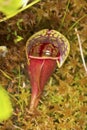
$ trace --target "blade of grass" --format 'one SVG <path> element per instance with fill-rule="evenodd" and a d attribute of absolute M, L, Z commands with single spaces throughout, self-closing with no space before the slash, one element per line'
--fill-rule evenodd
<path fill-rule="evenodd" d="M 11 80 L 13 79 L 7 74 L 7 73 L 0 69 L 0 72 L 7 78 Z"/>
<path fill-rule="evenodd" d="M 7 20 L 13 17 L 19 13 L 27 9 L 37 3 L 41 1 L 42 0 L 36 0 L 30 3 L 26 6 L 22 8 L 13 14 L 10 15 L 1 19 L 0 22 L 6 21 Z"/>
<path fill-rule="evenodd" d="M 59 29 L 60 31 L 64 23 L 67 12 L 69 7 L 70 1 L 71 0 L 68 0 L 68 2 L 66 6 L 66 11 L 65 9 L 64 15 L 62 19 L 61 24 Z"/>
<path fill-rule="evenodd" d="M 20 71 L 20 67 L 19 65 L 19 69 L 18 78 L 18 94 L 19 92 L 19 91 L 21 83 L 21 75 Z"/>
<path fill-rule="evenodd" d="M 25 111 L 24 110 L 24 101 L 20 99 L 20 97 L 23 92 L 24 88 L 21 87 L 21 76 L 20 65 L 19 67 L 18 80 L 18 100 L 19 98 L 18 103 L 20 106 L 21 112 Z M 20 94 L 20 92 L 21 92 L 21 93 Z"/>
<path fill-rule="evenodd" d="M 13 125 L 15 129 L 21 130 L 25 130 L 16 125 Z"/>
<path fill-rule="evenodd" d="M 72 25 L 68 30 L 67 33 L 69 33 L 75 26 L 76 28 L 76 26 L 81 20 L 87 16 L 87 14 L 84 15 L 80 18 L 73 24 Z"/>

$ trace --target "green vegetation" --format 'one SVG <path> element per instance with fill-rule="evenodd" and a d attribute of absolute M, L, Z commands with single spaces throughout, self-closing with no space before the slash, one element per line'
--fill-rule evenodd
<path fill-rule="evenodd" d="M 23 11 L 28 8 L 39 2 L 41 0 L 34 0 L 30 3 L 27 5 L 27 4 L 29 0 L 24 0 L 26 1 L 22 0 L 14 0 L 16 1 L 12 0 L 6 0 L 8 1 L 3 0 L 0 0 L 0 11 L 5 15 L 7 16 L 3 18 L 0 20 L 0 22 L 1 22 L 11 18 L 12 17 Z"/>
<path fill-rule="evenodd" d="M 11 103 L 10 98 L 8 94 L 3 88 L 4 87 L 0 86 L 0 122 L 4 120 L 6 120 L 12 115 L 12 111 L 13 111 Z"/>

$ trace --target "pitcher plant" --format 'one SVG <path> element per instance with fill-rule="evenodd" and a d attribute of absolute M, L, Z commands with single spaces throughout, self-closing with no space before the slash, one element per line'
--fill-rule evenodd
<path fill-rule="evenodd" d="M 26 53 L 28 64 L 28 70 L 29 76 L 31 87 L 31 98 L 30 107 L 30 111 L 34 112 L 34 111 L 37 107 L 42 93 L 45 85 L 50 77 L 54 71 L 57 65 L 58 65 L 59 69 L 62 66 L 67 57 L 69 53 L 70 47 L 69 43 L 65 36 L 60 33 L 59 32 L 55 30 L 44 29 L 36 33 L 28 39 L 26 46 Z"/>

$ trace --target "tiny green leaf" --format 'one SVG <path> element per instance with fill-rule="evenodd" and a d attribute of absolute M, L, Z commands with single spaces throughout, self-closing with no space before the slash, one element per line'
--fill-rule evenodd
<path fill-rule="evenodd" d="M 22 37 L 18 35 L 17 35 L 15 40 L 13 41 L 16 43 L 21 42 L 19 41 L 23 40 L 23 37 Z"/>

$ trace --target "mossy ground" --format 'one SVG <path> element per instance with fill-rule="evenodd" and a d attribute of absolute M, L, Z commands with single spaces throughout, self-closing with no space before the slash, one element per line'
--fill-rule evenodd
<path fill-rule="evenodd" d="M 87 130 L 87 75 L 84 69 L 80 53 L 80 51 L 75 28 L 77 28 L 81 39 L 82 43 L 83 50 L 86 63 L 87 64 L 87 0 L 43 0 L 36 5 L 32 7 L 12 18 L 4 22 L 0 23 L 0 45 L 4 45 L 8 47 L 8 52 L 5 57 L 0 57 L 0 69 L 3 71 L 0 71 L 0 83 L 10 94 L 13 106 L 14 111 L 12 117 L 6 121 L 5 121 L 0 124 L 0 130 Z M 25 51 L 26 42 L 29 37 L 36 32 L 45 28 L 54 29 L 60 32 L 67 37 L 70 43 L 70 53 L 66 61 L 63 66 L 59 69 L 57 68 L 48 82 L 45 87 L 40 103 L 38 107 L 38 111 L 40 112 L 40 115 L 32 116 L 28 115 L 30 98 L 31 94 L 29 78 L 27 72 L 27 63 Z"/>

